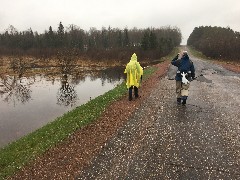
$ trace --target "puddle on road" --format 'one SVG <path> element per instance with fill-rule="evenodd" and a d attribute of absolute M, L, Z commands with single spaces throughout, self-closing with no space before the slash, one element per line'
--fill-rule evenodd
<path fill-rule="evenodd" d="M 212 80 L 210 80 L 206 78 L 201 74 L 199 77 L 198 76 L 196 80 L 201 82 L 212 83 Z"/>

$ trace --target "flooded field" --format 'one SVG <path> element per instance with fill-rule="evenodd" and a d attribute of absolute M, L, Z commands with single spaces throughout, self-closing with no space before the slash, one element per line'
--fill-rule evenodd
<path fill-rule="evenodd" d="M 12 75 L 6 74 L 0 76 L 0 148 L 17 139 L 43 126 L 76 107 L 86 103 L 90 100 L 112 89 L 123 81 L 125 77 L 123 73 L 124 67 L 117 67 L 113 68 L 103 68 L 97 69 L 85 68 L 75 69 L 75 72 L 70 74 L 57 72 L 54 69 L 46 70 L 47 73 L 39 73 L 26 76 L 23 74 Z"/>

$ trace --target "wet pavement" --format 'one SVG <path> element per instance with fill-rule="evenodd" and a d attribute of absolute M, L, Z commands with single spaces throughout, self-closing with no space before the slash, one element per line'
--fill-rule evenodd
<path fill-rule="evenodd" d="M 240 79 L 240 75 L 224 69 L 220 66 L 194 58 L 193 61 L 195 66 L 197 79 L 191 82 L 189 98 L 186 106 L 177 105 L 175 94 L 175 82 L 173 78 L 175 70 L 171 65 L 168 74 L 165 78 L 159 79 L 157 88 L 153 90 L 149 97 L 135 112 L 126 124 L 106 143 L 101 152 L 75 179 L 240 179 Z"/>

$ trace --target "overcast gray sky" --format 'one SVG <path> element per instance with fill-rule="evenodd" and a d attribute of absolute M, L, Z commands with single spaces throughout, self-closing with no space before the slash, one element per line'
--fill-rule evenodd
<path fill-rule="evenodd" d="M 99 29 L 110 26 L 114 28 L 118 28 L 122 29 L 126 27 L 130 29 L 134 27 L 141 28 L 153 27 L 157 28 L 165 26 L 180 27 L 183 37 L 182 44 L 186 44 L 188 37 L 195 27 L 210 25 L 213 26 L 229 27 L 235 31 L 240 32 L 240 0 L 0 0 L 0 33 L 4 32 L 11 24 L 19 31 L 23 31 L 32 28 L 32 30 L 42 33 L 50 27 L 48 26 L 52 26 L 53 30 L 57 30 L 60 20 L 65 27 L 73 24 L 78 26 L 83 29 L 88 31 L 90 27 L 95 27 Z"/>

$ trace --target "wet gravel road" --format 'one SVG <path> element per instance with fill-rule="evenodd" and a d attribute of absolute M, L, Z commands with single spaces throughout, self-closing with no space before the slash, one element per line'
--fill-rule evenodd
<path fill-rule="evenodd" d="M 123 127 L 117 131 L 116 135 L 107 142 L 98 156 L 93 159 L 89 166 L 84 169 L 75 179 L 240 179 L 240 75 L 226 70 L 219 66 L 197 59 L 192 59 L 195 65 L 197 80 L 191 81 L 190 92 L 186 107 L 176 104 L 175 91 L 175 80 L 172 81 L 175 69 L 171 66 L 167 76 L 161 79 L 157 83 L 157 88 L 153 90 L 149 98 L 144 101 Z"/>

